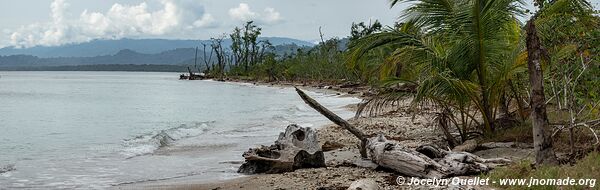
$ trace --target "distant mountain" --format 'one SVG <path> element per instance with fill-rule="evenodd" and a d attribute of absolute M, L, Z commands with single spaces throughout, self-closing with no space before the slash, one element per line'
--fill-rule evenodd
<path fill-rule="evenodd" d="M 13 55 L 27 55 L 36 56 L 40 58 L 71 57 L 89 57 L 113 55 L 124 49 L 128 49 L 132 51 L 144 54 L 155 54 L 180 48 L 194 48 L 202 43 L 210 44 L 210 40 L 178 40 L 156 39 L 120 39 L 118 40 L 95 40 L 88 42 L 76 44 L 70 44 L 52 47 L 43 46 L 39 46 L 28 48 L 21 48 L 7 47 L 0 49 L 0 55 L 6 56 Z M 311 47 L 315 45 L 310 42 L 295 39 L 278 37 L 264 37 L 259 40 L 269 40 L 274 46 L 288 44 L 295 44 L 299 46 L 307 46 Z M 230 47 L 231 41 L 229 40 L 224 40 L 223 47 Z"/>
<path fill-rule="evenodd" d="M 192 65 L 195 53 L 195 48 L 180 48 L 153 54 L 146 54 L 127 49 L 120 51 L 113 55 L 109 55 L 89 57 L 67 57 L 45 58 L 29 55 L 20 55 L 0 56 L 0 68 L 5 67 L 28 67 L 51 66 L 62 66 L 85 65 L 125 64 L 146 65 L 176 65 L 189 64 L 189 60 L 192 60 Z M 199 54 L 198 62 L 202 62 L 202 56 Z"/>
<path fill-rule="evenodd" d="M 47 58 L 30 55 L 12 55 L 4 56 L 0 55 L 0 70 L 43 70 L 66 69 L 119 69 L 123 68 L 114 65 L 146 65 L 144 68 L 157 68 L 154 66 L 163 65 L 172 68 L 182 68 L 170 66 L 190 66 L 194 65 L 195 48 L 178 48 L 171 50 L 164 51 L 157 53 L 142 53 L 129 49 L 124 49 L 110 55 L 106 55 L 86 57 L 53 57 Z M 293 44 L 274 45 L 274 53 L 280 56 L 294 54 L 300 49 L 309 49 L 310 47 Z M 198 66 L 204 66 L 203 53 L 199 50 L 197 62 Z M 87 66 L 85 67 L 65 67 L 67 66 Z M 216 61 L 214 55 L 212 61 Z M 132 68 L 134 67 L 128 66 L 125 68 Z M 55 68 L 47 68 L 49 67 L 57 67 Z"/>

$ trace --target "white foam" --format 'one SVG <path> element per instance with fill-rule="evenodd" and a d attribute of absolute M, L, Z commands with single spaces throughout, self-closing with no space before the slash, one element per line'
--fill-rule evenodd
<path fill-rule="evenodd" d="M 162 147 L 168 146 L 170 144 L 182 139 L 199 136 L 205 133 L 210 130 L 209 124 L 214 123 L 214 121 L 209 122 L 198 122 L 193 124 L 189 126 L 185 124 L 180 125 L 180 126 L 163 130 L 147 133 L 143 135 L 137 136 L 133 138 L 124 140 L 122 145 L 126 148 L 122 151 L 122 155 L 129 157 L 141 156 L 142 155 L 150 154 Z"/>

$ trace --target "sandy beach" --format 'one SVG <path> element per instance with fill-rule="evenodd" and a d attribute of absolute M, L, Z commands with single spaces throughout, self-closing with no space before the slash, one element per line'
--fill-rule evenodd
<path fill-rule="evenodd" d="M 355 180 L 367 179 L 375 181 L 381 189 L 491 189 L 486 186 L 444 186 L 440 187 L 420 186 L 399 186 L 396 181 L 398 173 L 378 167 L 369 160 L 363 160 L 360 156 L 358 148 L 360 143 L 351 133 L 336 125 L 332 124 L 317 128 L 319 141 L 325 152 L 326 168 L 320 168 L 300 169 L 295 171 L 281 174 L 266 174 L 250 175 L 228 180 L 218 181 L 208 181 L 191 177 L 169 180 L 138 183 L 118 186 L 114 189 L 159 189 L 182 190 L 186 189 L 197 190 L 240 189 L 271 189 L 275 190 L 290 189 L 313 189 L 328 190 L 347 189 Z M 434 144 L 440 147 L 448 147 L 443 135 L 436 127 L 434 120 L 435 115 L 433 110 L 423 109 L 416 112 L 410 108 L 410 98 L 400 102 L 398 109 L 379 115 L 370 115 L 349 119 L 349 122 L 369 136 L 374 136 L 378 134 L 384 134 L 387 138 L 399 141 L 404 147 L 415 148 L 424 144 Z M 508 149 L 488 150 L 474 153 L 484 158 L 505 157 L 516 159 L 527 159 L 531 157 L 530 150 Z M 333 93 L 343 96 L 368 97 L 368 89 L 363 87 L 358 89 L 327 89 L 314 85 L 303 85 L 295 84 L 305 89 L 327 93 Z M 264 85 L 288 87 L 291 84 L 284 84 L 254 83 L 258 85 Z M 356 111 L 358 105 L 347 105 L 346 108 Z M 464 176 L 460 178 L 473 178 L 477 176 Z M 347 93 L 351 91 L 358 91 L 355 93 Z M 240 165 L 242 159 L 240 155 Z"/>
<path fill-rule="evenodd" d="M 319 140 L 320 144 L 335 150 L 325 152 L 327 168 L 300 169 L 293 172 L 278 174 L 269 174 L 251 175 L 229 180 L 207 182 L 200 179 L 189 178 L 139 183 L 114 187 L 118 189 L 192 189 L 196 190 L 211 189 L 347 189 L 353 181 L 366 178 L 373 179 L 383 189 L 397 189 L 402 187 L 397 185 L 395 180 L 398 174 L 378 168 L 369 160 L 363 160 L 358 152 L 359 142 L 352 134 L 340 127 L 332 124 L 324 126 L 318 129 Z M 407 147 L 415 148 L 422 144 L 429 143 L 434 143 L 445 147 L 441 134 L 437 133 L 432 122 L 433 114 L 425 111 L 418 114 L 409 114 L 409 102 L 405 101 L 403 107 L 396 111 L 376 116 L 366 116 L 350 119 L 349 122 L 370 136 L 382 133 L 388 138 L 400 141 Z M 347 105 L 348 109 L 356 110 L 357 105 Z M 310 90 L 326 90 L 316 87 L 309 87 Z M 362 95 L 360 92 L 352 96 Z"/>

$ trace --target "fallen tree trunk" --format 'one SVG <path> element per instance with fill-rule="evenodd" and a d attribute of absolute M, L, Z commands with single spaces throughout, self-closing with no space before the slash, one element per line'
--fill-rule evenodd
<path fill-rule="evenodd" d="M 274 145 L 250 149 L 243 154 L 245 161 L 238 170 L 238 173 L 250 174 L 265 173 L 280 173 L 293 171 L 300 168 L 308 168 L 325 167 L 325 162 L 324 155 L 319 145 L 316 132 L 310 128 L 304 128 L 294 124 L 287 127 L 285 132 L 280 134 Z"/>
<path fill-rule="evenodd" d="M 497 166 L 512 162 L 504 158 L 490 159 L 485 159 L 467 152 L 454 152 L 444 150 L 432 145 L 423 145 L 414 150 L 405 147 L 394 141 L 387 140 L 382 134 L 377 137 L 369 138 L 367 146 L 372 161 L 380 166 L 393 170 L 408 176 L 426 178 L 445 178 L 455 176 L 470 175 L 484 173 Z"/>
<path fill-rule="evenodd" d="M 477 143 L 477 141 L 473 139 L 466 141 L 462 144 L 452 149 L 452 151 L 459 152 L 473 152 L 481 150 L 485 150 L 499 148 L 515 148 L 526 149 L 533 148 L 532 144 L 517 142 L 497 142 Z"/>
<path fill-rule="evenodd" d="M 301 90 L 297 88 L 295 88 L 297 92 L 304 102 L 314 109 L 319 112 L 331 121 L 347 130 L 355 136 L 361 141 L 360 153 L 363 158 L 367 158 L 366 146 L 367 140 L 366 135 L 343 119 L 335 114 L 307 95 Z"/>
<path fill-rule="evenodd" d="M 361 140 L 362 144 L 360 153 L 363 158 L 367 158 L 367 149 L 372 162 L 382 167 L 388 168 L 407 176 L 426 178 L 444 178 L 454 176 L 468 175 L 484 173 L 496 166 L 505 164 L 512 161 L 503 158 L 491 159 L 485 159 L 467 152 L 454 152 L 444 150 L 432 145 L 423 145 L 414 150 L 405 147 L 395 141 L 387 140 L 383 134 L 367 139 L 365 135 L 346 121 L 330 111 L 304 93 L 301 89 L 296 88 L 297 92 L 300 96 L 307 104 L 338 125 L 340 125 Z"/>

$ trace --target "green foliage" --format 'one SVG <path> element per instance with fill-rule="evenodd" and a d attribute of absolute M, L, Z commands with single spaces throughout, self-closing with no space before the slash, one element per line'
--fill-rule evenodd
<path fill-rule="evenodd" d="M 391 102 L 402 99 L 407 95 L 414 95 L 414 105 L 433 105 L 438 107 L 441 113 L 450 116 L 450 121 L 461 134 L 462 140 L 469 138 L 465 135 L 471 131 L 493 133 L 497 116 L 509 111 L 509 106 L 517 104 L 524 116 L 527 88 L 527 53 L 525 47 L 525 36 L 520 22 L 517 18 L 524 15 L 523 0 L 480 1 L 476 0 L 390 0 L 392 6 L 405 2 L 410 2 L 401 19 L 395 27 L 361 37 L 353 42 L 348 55 L 348 66 L 360 71 L 361 76 L 371 73 L 369 81 L 377 74 L 377 80 L 383 87 L 382 94 L 367 102 L 361 110 L 367 110 L 371 113 L 377 113 L 378 106 L 383 106 L 382 102 Z M 543 45 L 547 48 L 550 62 L 547 80 L 558 79 L 568 73 L 576 76 L 582 70 L 586 70 L 578 80 L 570 79 L 577 95 L 577 105 L 584 105 L 594 112 L 598 112 L 592 99 L 597 98 L 600 85 L 597 74 L 599 69 L 598 64 L 598 19 L 586 0 L 560 0 L 546 1 L 542 0 L 538 2 L 542 8 L 536 22 L 538 26 Z M 415 86 L 416 94 L 407 93 L 398 86 Z"/>
<path fill-rule="evenodd" d="M 346 67 L 345 62 L 344 46 L 337 38 L 326 40 L 312 48 L 306 48 L 302 47 L 298 48 L 296 53 L 289 55 L 276 55 L 274 47 L 267 41 L 258 41 L 262 28 L 258 27 L 251 21 L 245 24 L 242 28 L 236 27 L 231 34 L 227 34 L 231 39 L 232 43 L 230 47 L 231 51 L 227 51 L 222 44 L 224 37 L 212 39 L 211 47 L 216 59 L 215 64 L 210 71 L 210 75 L 218 77 L 230 77 L 259 80 L 274 81 L 325 81 L 334 83 L 351 80 L 352 81 L 356 80 L 356 74 Z M 376 31 L 382 25 L 377 21 L 364 30 Z M 364 24 L 357 24 L 354 29 L 361 26 L 366 27 Z"/>
<path fill-rule="evenodd" d="M 600 65 L 597 47 L 599 46 L 597 33 L 600 31 L 600 17 L 594 15 L 594 11 L 589 2 L 581 0 L 556 0 L 545 4 L 536 20 L 539 30 L 539 35 L 548 52 L 549 63 L 546 69 L 546 93 L 551 97 L 550 102 L 562 110 L 570 110 L 570 117 L 563 120 L 555 121 L 558 123 L 578 122 L 599 117 L 597 104 L 600 104 L 600 97 L 597 95 L 600 90 L 600 83 L 598 75 Z"/>
<path fill-rule="evenodd" d="M 566 165 L 558 166 L 542 166 L 541 168 L 533 169 L 530 161 L 522 161 L 509 166 L 495 169 L 484 177 L 490 177 L 490 181 L 498 181 L 502 179 L 566 179 L 567 177 L 571 179 L 600 179 L 600 172 L 596 172 L 600 170 L 600 153 L 596 152 L 592 152 L 584 158 L 580 160 L 573 166 Z M 542 189 L 546 190 L 559 189 L 590 189 L 590 186 L 534 186 L 530 187 L 524 186 L 500 186 L 496 182 L 496 186 L 508 189 L 521 189 L 525 188 L 530 189 Z M 598 188 L 599 184 L 595 184 L 594 188 Z"/>
<path fill-rule="evenodd" d="M 352 23 L 351 30 L 351 35 L 349 39 L 351 41 L 357 40 L 363 37 L 371 34 L 376 33 L 381 31 L 383 26 L 382 25 L 378 20 L 374 20 L 376 21 L 367 25 L 363 22 L 357 23 Z"/>
<path fill-rule="evenodd" d="M 509 81 L 524 70 L 522 65 L 518 61 L 521 33 L 516 17 L 524 13 L 520 6 L 522 2 L 517 0 L 482 1 L 415 0 L 405 11 L 402 18 L 403 23 L 379 33 L 369 35 L 357 41 L 355 46 L 351 49 L 350 62 L 357 63 L 367 54 L 378 51 L 385 51 L 387 55 L 378 68 L 381 81 L 390 78 L 399 78 L 398 83 L 386 83 L 391 88 L 409 81 L 417 85 L 414 105 L 432 104 L 440 107 L 451 119 L 462 134 L 466 134 L 471 126 L 478 126 L 477 130 L 490 132 L 494 130 L 493 125 L 497 109 L 501 104 L 500 100 L 507 92 Z M 483 125 L 479 125 L 475 115 L 483 115 Z M 391 1 L 395 4 L 403 1 Z M 398 93 L 394 91 L 385 91 L 389 93 Z"/>
<path fill-rule="evenodd" d="M 284 58 L 280 61 L 285 67 L 284 75 L 287 80 L 294 81 L 329 81 L 333 82 L 347 80 L 352 81 L 356 79 L 355 75 L 351 71 L 351 70 L 345 67 L 345 54 L 337 49 L 339 40 L 335 39 L 332 39 L 318 45 L 308 52 L 298 51 L 295 55 Z"/>

